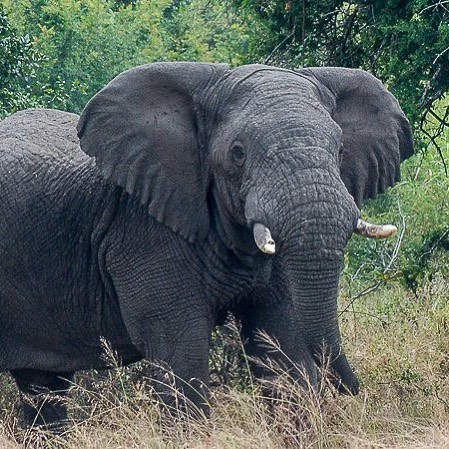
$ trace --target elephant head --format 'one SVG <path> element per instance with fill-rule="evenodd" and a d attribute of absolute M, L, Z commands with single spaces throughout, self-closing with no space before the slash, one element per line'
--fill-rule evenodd
<path fill-rule="evenodd" d="M 77 125 L 81 148 L 94 158 L 105 177 L 139 199 L 153 217 L 194 245 L 215 234 L 227 249 L 235 253 L 245 267 L 252 258 L 274 267 L 269 283 L 274 302 L 289 302 L 292 313 L 287 317 L 302 343 L 314 358 L 324 346 L 330 357 L 333 369 L 350 391 L 357 392 L 358 384 L 342 351 L 337 316 L 337 297 L 344 247 L 354 231 L 369 236 L 386 236 L 395 231 L 393 227 L 377 227 L 361 221 L 359 207 L 365 199 L 374 197 L 399 180 L 399 163 L 413 152 L 413 144 L 410 126 L 396 100 L 377 79 L 363 71 L 339 68 L 313 68 L 294 71 L 260 65 L 252 65 L 231 69 L 227 65 L 196 63 L 158 63 L 138 67 L 123 73 L 113 80 L 88 103 Z"/>

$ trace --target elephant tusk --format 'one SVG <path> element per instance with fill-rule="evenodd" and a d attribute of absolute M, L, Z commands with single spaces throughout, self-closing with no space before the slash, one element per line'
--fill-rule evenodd
<path fill-rule="evenodd" d="M 275 254 L 275 243 L 272 237 L 269 229 L 260 223 L 256 223 L 253 227 L 253 231 L 255 243 L 262 252 L 270 255 Z"/>
<path fill-rule="evenodd" d="M 354 232 L 360 235 L 365 237 L 378 239 L 385 238 L 395 235 L 397 231 L 397 227 L 393 225 L 387 224 L 389 225 L 380 225 L 372 224 L 361 219 L 358 219 L 356 228 Z"/>

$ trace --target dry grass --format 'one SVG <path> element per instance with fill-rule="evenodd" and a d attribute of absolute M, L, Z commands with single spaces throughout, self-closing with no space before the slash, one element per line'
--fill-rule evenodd
<path fill-rule="evenodd" d="M 345 345 L 363 383 L 359 397 L 336 396 L 328 386 L 319 399 L 312 393 L 307 393 L 284 374 L 278 382 L 279 398 L 272 407 L 262 397 L 260 389 L 246 384 L 229 388 L 215 387 L 211 400 L 213 413 L 210 422 L 196 422 L 189 417 L 183 421 L 165 418 L 156 404 L 149 384 L 145 379 L 145 367 L 118 369 L 100 377 L 91 373 L 79 375 L 72 389 L 69 405 L 73 422 L 61 439 L 47 439 L 47 446 L 71 449 L 90 448 L 255 448 L 262 449 L 307 447 L 314 448 L 449 448 L 449 284 L 443 277 L 437 276 L 414 296 L 395 283 L 361 298 L 341 316 Z M 39 443 L 41 436 L 35 431 L 31 434 L 20 430 L 17 415 L 18 396 L 8 376 L 2 375 L 0 448 L 19 447 L 24 438 Z M 350 300 L 343 291 L 342 310 Z"/>

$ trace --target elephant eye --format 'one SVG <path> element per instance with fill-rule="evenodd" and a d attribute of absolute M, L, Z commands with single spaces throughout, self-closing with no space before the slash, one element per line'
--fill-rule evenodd
<path fill-rule="evenodd" d="M 242 143 L 238 142 L 234 142 L 231 147 L 230 150 L 231 159 L 234 164 L 240 166 L 242 166 L 245 161 L 246 157 L 246 153 Z"/>

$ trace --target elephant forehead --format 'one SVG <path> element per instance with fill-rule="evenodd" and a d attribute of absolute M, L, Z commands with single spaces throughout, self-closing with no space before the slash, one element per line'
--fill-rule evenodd
<path fill-rule="evenodd" d="M 236 92 L 237 98 L 241 97 L 245 101 L 250 101 L 255 105 L 262 105 L 261 112 L 271 109 L 284 110 L 291 110 L 300 109 L 304 106 L 312 107 L 319 110 L 321 107 L 313 87 L 301 82 L 286 80 L 282 78 L 278 80 L 266 79 L 261 80 L 253 85 L 248 87 L 247 92 Z"/>
<path fill-rule="evenodd" d="M 223 93 L 222 97 L 225 103 L 246 103 L 251 102 L 254 107 L 259 103 L 266 107 L 278 104 L 287 101 L 298 102 L 298 97 L 316 99 L 316 85 L 306 78 L 288 70 L 272 67 L 256 65 L 250 65 L 237 68 L 228 73 L 223 79 L 217 88 L 222 89 Z"/>
<path fill-rule="evenodd" d="M 231 112 L 228 119 L 223 121 L 217 133 L 222 138 L 230 140 L 235 137 L 247 143 L 251 142 L 259 147 L 264 148 L 271 154 L 278 155 L 279 151 L 300 150 L 303 155 L 313 149 L 313 154 L 308 156 L 314 157 L 323 150 L 334 155 L 338 153 L 342 140 L 342 130 L 325 111 L 308 110 L 306 105 L 302 108 L 277 110 L 271 110 L 259 113 L 253 110 L 244 111 L 233 116 Z"/>
<path fill-rule="evenodd" d="M 311 133 L 326 128 L 332 133 L 337 132 L 338 128 L 327 110 L 321 102 L 314 86 L 310 83 L 298 81 L 293 74 L 289 79 L 280 78 L 276 80 L 264 77 L 260 80 L 252 80 L 248 79 L 230 88 L 226 88 L 222 108 L 219 115 L 222 119 L 233 120 L 243 125 L 248 129 L 252 126 L 256 128 L 264 128 L 269 132 L 274 131 L 266 125 L 272 124 L 278 128 L 282 126 L 284 133 L 295 133 L 294 128 L 310 129 Z"/>

